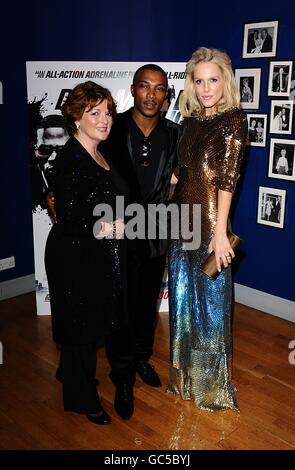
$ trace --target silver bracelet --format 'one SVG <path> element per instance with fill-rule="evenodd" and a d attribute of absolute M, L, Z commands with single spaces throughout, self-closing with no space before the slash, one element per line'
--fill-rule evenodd
<path fill-rule="evenodd" d="M 113 239 L 117 238 L 116 237 L 116 221 L 113 221 L 113 233 L 112 231 Z"/>

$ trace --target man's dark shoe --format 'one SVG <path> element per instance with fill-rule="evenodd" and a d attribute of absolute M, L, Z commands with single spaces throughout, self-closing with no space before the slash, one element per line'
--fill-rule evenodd
<path fill-rule="evenodd" d="M 93 414 L 86 414 L 87 419 L 93 423 L 95 424 L 102 425 L 110 424 L 111 422 L 111 418 L 107 412 L 102 408 L 101 407 L 101 411 L 97 413 Z"/>
<path fill-rule="evenodd" d="M 145 383 L 151 386 L 156 387 L 161 387 L 162 385 L 160 379 L 153 366 L 146 361 L 137 361 L 136 366 L 136 371 L 139 375 L 143 381 Z"/>
<path fill-rule="evenodd" d="M 114 407 L 117 413 L 121 418 L 125 420 L 129 420 L 132 416 L 134 411 L 134 407 L 133 400 L 134 402 L 133 390 L 133 386 L 127 383 L 123 383 L 118 385 L 116 389 L 115 399 L 114 403 Z"/>

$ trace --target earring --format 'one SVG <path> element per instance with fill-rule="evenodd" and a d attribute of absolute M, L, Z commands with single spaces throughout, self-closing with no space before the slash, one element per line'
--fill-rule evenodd
<path fill-rule="evenodd" d="M 76 123 L 76 130 L 78 131 L 80 127 L 80 123 Z"/>

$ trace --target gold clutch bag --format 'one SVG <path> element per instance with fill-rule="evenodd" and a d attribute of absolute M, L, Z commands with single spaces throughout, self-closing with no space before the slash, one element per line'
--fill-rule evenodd
<path fill-rule="evenodd" d="M 217 269 L 214 250 L 212 251 L 207 258 L 205 262 L 201 265 L 200 270 L 209 277 L 213 279 L 216 279 L 219 274 L 219 272 Z M 235 234 L 231 232 L 228 232 L 227 235 L 231 246 L 235 254 L 236 254 L 237 251 L 242 241 L 242 239 L 240 238 Z"/>

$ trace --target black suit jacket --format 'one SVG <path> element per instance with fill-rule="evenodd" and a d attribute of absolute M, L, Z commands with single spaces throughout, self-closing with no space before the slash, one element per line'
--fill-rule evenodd
<path fill-rule="evenodd" d="M 116 116 L 111 132 L 108 138 L 105 142 L 101 143 L 101 147 L 111 160 L 119 173 L 129 185 L 130 195 L 129 202 L 142 204 L 146 209 L 148 204 L 153 204 L 166 203 L 168 197 L 170 185 L 170 181 L 173 171 L 177 164 L 177 146 L 181 133 L 181 126 L 164 118 L 160 118 L 160 124 L 167 135 L 167 139 L 168 145 L 162 149 L 159 159 L 158 168 L 153 186 L 150 190 L 148 196 L 143 199 L 141 192 L 140 184 L 137 177 L 135 166 L 135 157 L 133 154 L 131 143 L 130 124 L 132 117 L 132 107 L 131 109 Z M 151 256 L 158 256 L 165 253 L 167 246 L 166 240 L 149 240 L 150 252 Z"/>
<path fill-rule="evenodd" d="M 273 41 L 271 36 L 269 34 L 265 37 L 261 50 L 261 52 L 272 52 L 273 45 Z"/>
<path fill-rule="evenodd" d="M 280 75 L 278 72 L 274 77 L 273 80 L 273 92 L 280 91 Z M 281 91 L 287 91 L 288 87 L 288 74 L 284 73 L 282 75 L 282 85 L 283 89 Z"/>

